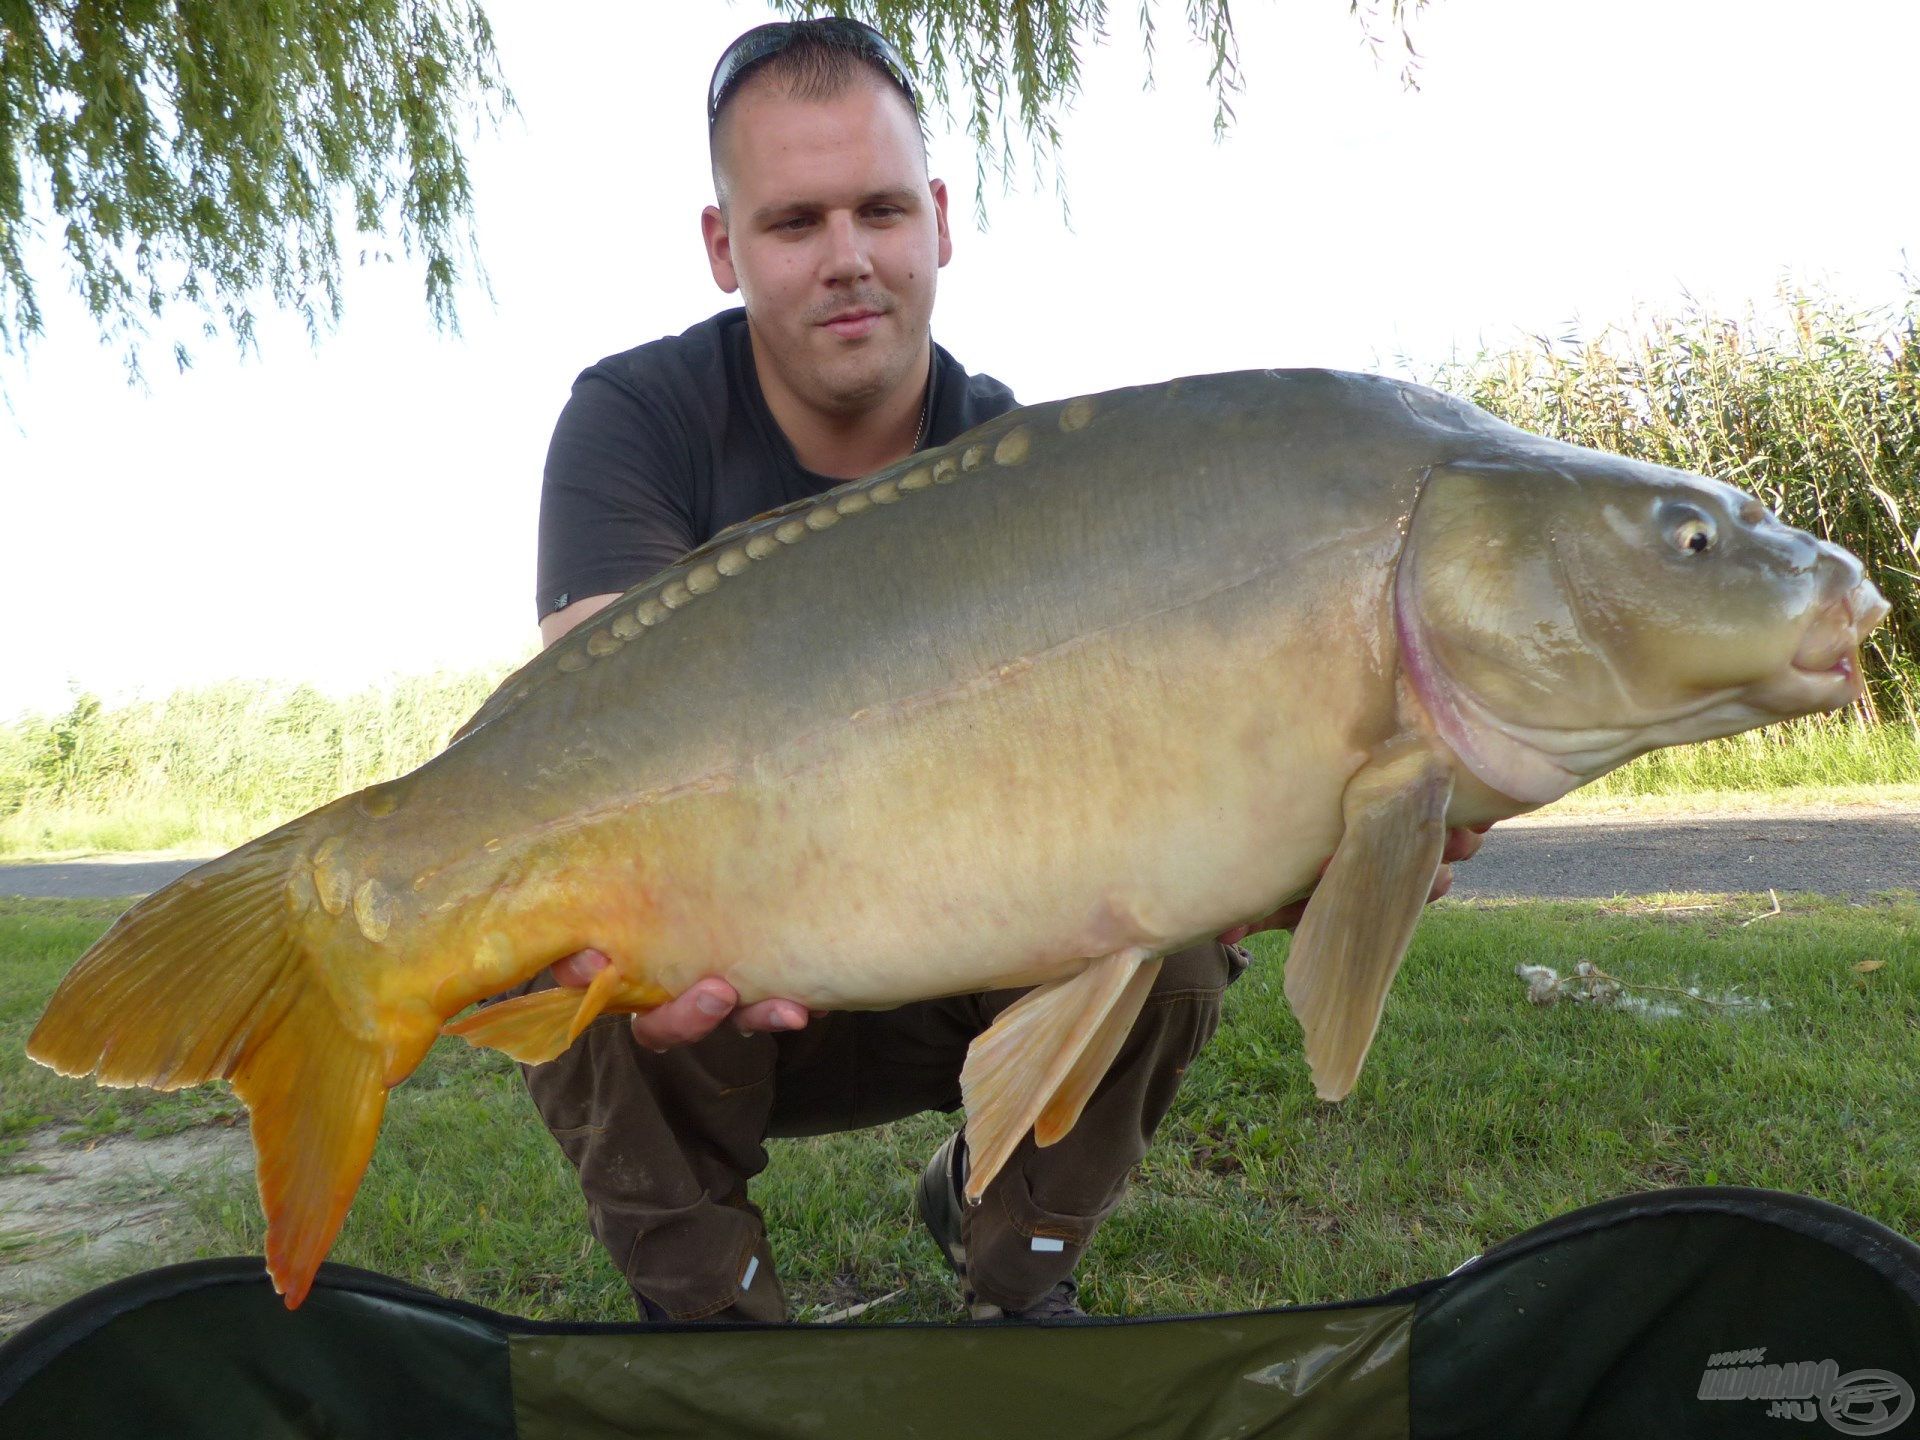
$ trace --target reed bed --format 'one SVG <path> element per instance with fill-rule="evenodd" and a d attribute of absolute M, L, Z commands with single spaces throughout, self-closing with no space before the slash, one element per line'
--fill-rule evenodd
<path fill-rule="evenodd" d="M 1912 281 L 1903 305 L 1858 310 L 1820 293 L 1784 290 L 1775 316 L 1734 319 L 1698 308 L 1604 331 L 1592 339 L 1537 337 L 1531 345 L 1442 367 L 1431 380 L 1523 428 L 1564 440 L 1723 479 L 1759 497 L 1788 523 L 1840 544 L 1859 556 L 1894 608 L 1863 656 L 1870 693 L 1855 719 L 1920 725 L 1920 281 Z"/>
<path fill-rule="evenodd" d="M 33 715 L 0 729 L 0 854 L 54 854 L 72 851 L 208 850 L 237 844 L 341 795 L 411 770 L 441 750 L 512 666 L 404 677 L 345 696 L 328 696 L 309 686 L 238 680 L 174 692 L 161 699 L 107 709 L 92 695 L 80 695 L 65 713 L 52 717 Z"/>

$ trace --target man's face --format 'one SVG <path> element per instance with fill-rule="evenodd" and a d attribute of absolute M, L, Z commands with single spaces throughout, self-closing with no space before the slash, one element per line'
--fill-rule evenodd
<path fill-rule="evenodd" d="M 835 415 L 857 415 L 923 378 L 937 270 L 951 258 L 944 183 L 928 180 L 917 122 L 905 99 L 878 77 L 863 76 L 830 100 L 799 100 L 766 76 L 747 80 L 722 115 L 719 158 L 726 182 L 727 213 L 708 206 L 702 226 L 714 278 L 724 291 L 740 291 L 750 319 L 764 385 L 779 385 L 812 408 Z"/>

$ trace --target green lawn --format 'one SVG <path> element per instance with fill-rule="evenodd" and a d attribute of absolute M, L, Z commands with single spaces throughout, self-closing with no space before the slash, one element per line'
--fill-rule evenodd
<path fill-rule="evenodd" d="M 1255 968 L 1231 990 L 1223 1029 L 1195 1067 L 1128 1200 L 1083 1264 L 1084 1299 L 1097 1311 L 1143 1313 L 1228 1309 L 1362 1296 L 1441 1272 L 1513 1233 L 1593 1200 L 1649 1186 L 1718 1183 L 1775 1187 L 1834 1199 L 1912 1236 L 1920 1232 L 1920 902 L 1908 894 L 1862 905 L 1783 895 L 1783 914 L 1742 925 L 1768 905 L 1750 897 L 1675 897 L 1629 904 L 1439 904 L 1422 924 L 1355 1094 L 1338 1108 L 1314 1100 L 1279 983 L 1285 941 L 1266 936 Z M 446 1042 L 393 1097 L 378 1151 L 333 1257 L 532 1318 L 632 1319 L 624 1286 L 587 1235 L 579 1192 L 503 1060 Z M 938 1318 L 956 1314 L 956 1294 L 912 1214 L 918 1166 L 951 1122 L 932 1115 L 862 1135 L 777 1143 L 755 1196 L 768 1213 L 788 1290 L 804 1317 L 906 1286 L 874 1319 Z M 219 1086 L 166 1097 L 60 1079 L 23 1058 L 24 1038 L 58 976 L 110 919 L 118 902 L 0 901 L 0 1169 L 32 1130 L 58 1121 L 91 1136 L 230 1122 L 237 1106 Z M 1567 974 L 1583 958 L 1628 981 L 1747 996 L 1764 1004 L 1718 1010 L 1683 998 L 1667 1018 L 1618 1007 L 1529 1005 L 1515 964 L 1545 964 Z M 140 1263 L 258 1250 L 262 1230 L 249 1176 L 193 1184 L 168 1249 Z"/>

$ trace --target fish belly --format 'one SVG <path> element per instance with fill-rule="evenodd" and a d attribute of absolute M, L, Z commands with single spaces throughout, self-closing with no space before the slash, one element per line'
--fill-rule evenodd
<path fill-rule="evenodd" d="M 1370 675 L 1310 688 L 1249 683 L 1250 667 L 1277 663 L 1271 634 L 1249 632 L 1237 644 L 1203 605 L 1084 638 L 807 731 L 658 806 L 642 832 L 622 837 L 624 875 L 606 888 L 648 897 L 629 942 L 649 981 L 674 994 L 705 974 L 723 974 L 747 1000 L 780 994 L 822 1008 L 884 1008 L 917 999 L 1031 983 L 1071 974 L 1093 958 L 1140 946 L 1160 954 L 1262 914 L 1307 889 L 1339 838 L 1341 789 L 1365 756 L 1357 741 L 1381 704 Z M 1295 661 L 1328 676 L 1325 636 L 1302 632 Z"/>

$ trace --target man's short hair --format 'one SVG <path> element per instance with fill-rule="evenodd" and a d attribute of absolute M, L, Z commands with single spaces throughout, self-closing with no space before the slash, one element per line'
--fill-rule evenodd
<path fill-rule="evenodd" d="M 748 83 L 763 77 L 782 87 L 791 98 L 820 103 L 839 97 L 866 75 L 875 77 L 908 102 L 920 133 L 923 163 L 927 154 L 926 126 L 910 81 L 891 46 L 863 24 L 832 17 L 760 26 L 735 40 L 721 58 L 709 96 L 709 149 L 716 199 L 724 211 L 728 196 L 720 162 L 720 125 L 733 100 Z M 748 50 L 763 33 L 773 41 L 767 52 L 728 68 L 736 50 Z"/>

